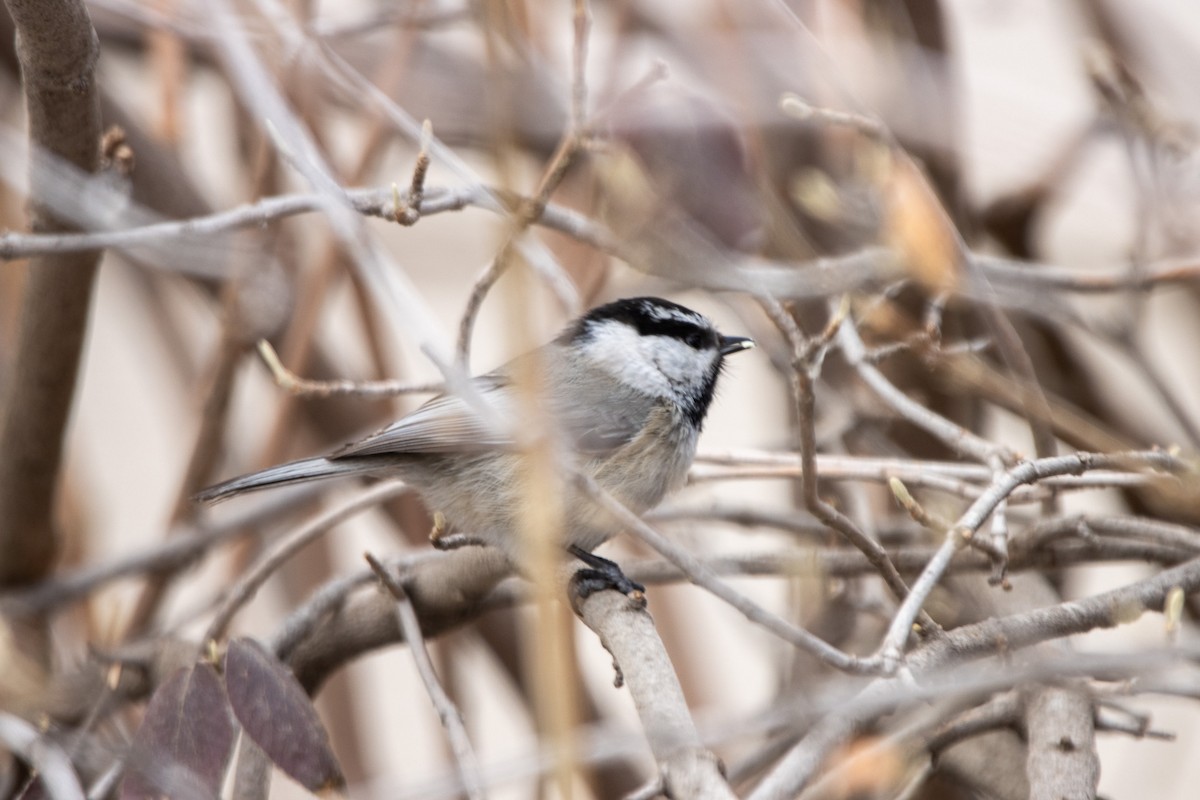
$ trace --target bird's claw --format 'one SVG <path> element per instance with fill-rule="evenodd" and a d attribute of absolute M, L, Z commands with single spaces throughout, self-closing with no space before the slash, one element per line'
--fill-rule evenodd
<path fill-rule="evenodd" d="M 613 589 L 640 603 L 645 603 L 645 586 L 627 577 L 617 563 L 574 546 L 570 546 L 569 551 L 587 566 L 575 572 L 570 581 L 572 593 L 581 600 L 598 591 Z"/>

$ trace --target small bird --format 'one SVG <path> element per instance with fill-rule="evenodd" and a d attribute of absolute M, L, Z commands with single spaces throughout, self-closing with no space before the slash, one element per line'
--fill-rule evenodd
<path fill-rule="evenodd" d="M 540 403 L 573 456 L 573 465 L 636 514 L 650 509 L 683 483 L 726 356 L 754 346 L 750 338 L 721 335 L 706 317 L 681 305 L 657 297 L 637 297 L 598 306 L 569 324 L 555 340 L 472 381 L 478 397 L 502 419 L 510 419 L 521 406 L 513 377 L 530 357 L 544 378 Z M 421 495 L 428 508 L 470 539 L 498 547 L 519 565 L 523 458 L 505 428 L 482 418 L 472 403 L 455 394 L 441 394 L 390 425 L 327 456 L 302 459 L 232 479 L 201 491 L 195 499 L 211 503 L 251 490 L 340 476 L 366 475 L 401 478 Z M 619 524 L 569 483 L 564 481 L 564 542 L 569 552 L 589 566 L 575 575 L 581 594 L 612 586 L 628 593 L 642 588 L 625 578 L 617 565 L 590 552 L 619 531 Z"/>

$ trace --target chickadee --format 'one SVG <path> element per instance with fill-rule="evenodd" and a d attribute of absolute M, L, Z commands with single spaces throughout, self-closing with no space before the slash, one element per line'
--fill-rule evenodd
<path fill-rule="evenodd" d="M 707 318 L 681 305 L 654 296 L 619 300 L 594 309 L 574 321 L 552 342 L 473 380 L 478 397 L 505 419 L 519 408 L 513 377 L 522 359 L 533 358 L 544 379 L 543 404 L 564 443 L 572 449 L 575 466 L 633 512 L 641 514 L 683 483 L 694 456 L 698 437 L 726 356 L 753 347 L 751 338 L 722 336 Z M 514 564 L 520 564 L 519 517 L 523 460 L 509 434 L 481 418 L 470 402 L 454 394 L 442 394 L 383 429 L 329 455 L 290 462 L 223 482 L 198 493 L 197 500 L 210 503 L 252 490 L 337 476 L 366 475 L 399 477 L 419 492 L 428 508 L 443 515 L 455 530 L 503 550 Z M 624 577 L 615 564 L 589 552 L 616 533 L 620 524 L 569 484 L 564 502 L 564 540 L 568 550 L 591 568 L 576 575 L 589 581 L 583 592 L 610 585 L 627 592 L 641 588 Z"/>

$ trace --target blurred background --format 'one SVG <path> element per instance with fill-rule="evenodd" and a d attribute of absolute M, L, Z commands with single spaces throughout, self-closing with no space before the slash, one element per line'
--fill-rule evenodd
<path fill-rule="evenodd" d="M 266 496 L 199 511 L 187 498 L 221 478 L 335 447 L 398 416 L 429 395 L 299 397 L 276 385 L 254 346 L 265 338 L 301 378 L 435 383 L 462 352 L 464 316 L 474 320 L 467 369 L 475 375 L 552 336 L 577 312 L 620 296 L 663 295 L 710 315 L 724 333 L 756 337 L 759 349 L 729 361 L 690 485 L 658 510 L 655 525 L 703 557 L 828 551 L 847 547 L 805 510 L 795 472 L 755 468 L 754 454 L 795 452 L 799 442 L 789 346 L 758 297 L 770 296 L 806 336 L 819 335 L 843 299 L 877 366 L 912 399 L 1020 456 L 1160 447 L 1194 454 L 1200 429 L 1200 307 L 1195 256 L 1200 248 L 1200 6 L 1186 0 L 1039 2 L 1032 0 L 589 2 L 586 29 L 571 2 L 220 2 L 93 0 L 86 4 L 101 47 L 95 75 L 109 160 L 101 187 L 87 190 L 65 172 L 55 210 L 83 230 L 114 231 L 198 217 L 208 226 L 118 241 L 101 256 L 54 513 L 61 541 L 53 578 L 158 548 L 174 531 L 251 512 Z M 649 605 L 701 730 L 747 791 L 759 773 L 750 765 L 773 731 L 764 715 L 785 703 L 812 704 L 842 680 L 699 588 L 678 582 L 650 586 Z M 223 591 L 268 544 L 357 488 L 338 484 L 286 503 L 153 588 L 143 576 L 110 582 L 53 609 L 44 686 L 102 652 L 158 639 L 199 640 Z M 354 797 L 455 797 L 450 749 L 405 647 L 363 653 L 327 678 L 316 702 Z M 545 733 L 534 711 L 528 640 L 539 635 L 535 610 L 521 603 L 482 615 L 429 643 L 440 675 L 461 710 L 493 798 L 563 796 L 536 761 Z M 416 500 L 402 497 L 336 528 L 285 563 L 235 619 L 229 632 L 269 640 L 287 616 L 331 580 L 363 569 L 362 554 L 424 553 L 432 520 Z M 618 749 L 618 757 L 584 759 L 571 784 L 577 797 L 625 797 L 655 775 L 642 736 L 629 692 L 614 687 L 611 660 L 591 632 L 577 624 L 573 642 L 583 754 Z M 967 740 L 932 765 L 898 747 L 828 797 L 1027 797 L 1021 735 L 1002 731 Z M 1194 701 L 1141 695 L 1125 700 L 1162 738 L 1099 733 L 1102 797 L 1190 798 L 1199 778 L 1200 716 Z M 816 377 L 816 440 L 822 454 L 929 462 L 969 462 L 881 401 L 834 346 Z M 896 606 L 877 576 L 832 576 L 815 569 L 730 578 L 737 590 L 849 652 L 871 654 Z M 1120 587 L 1162 568 L 1149 559 L 1095 557 L 1060 569 L 1013 570 L 1014 592 L 987 585 L 986 572 L 956 572 L 931 598 L 929 612 L 948 627 Z M 1101 487 L 1010 506 L 1013 531 L 1078 514 L 1133 515 L 1195 533 L 1197 497 Z M 11 20 L 0 18 L 0 228 L 28 231 L 26 120 Z M 861 473 L 822 475 L 821 494 L 888 548 L 937 543 L 896 504 L 885 480 Z M 11 381 L 26 262 L 11 255 L 0 270 L 0 386 Z M 1162 617 L 1149 613 L 1133 624 L 1072 638 L 1079 651 L 1134 652 L 1167 644 Z M 104 724 L 105 741 L 117 749 L 136 730 L 140 705 L 130 703 Z M 930 489 L 919 496 L 928 509 L 954 520 L 969 499 Z M 627 565 L 654 555 L 624 536 L 601 552 Z M 54 706 L 40 694 L 20 705 L 11 684 L 0 702 L 26 715 Z M 427 153 L 423 213 L 410 215 L 414 170 Z M 351 189 L 359 215 L 330 210 L 331 186 Z M 308 794 L 280 774 L 272 797 Z"/>

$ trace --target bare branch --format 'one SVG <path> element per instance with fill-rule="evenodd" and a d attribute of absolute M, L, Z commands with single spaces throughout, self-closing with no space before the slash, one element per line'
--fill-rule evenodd
<path fill-rule="evenodd" d="M 661 775 L 663 789 L 668 797 L 733 798 L 715 756 L 702 745 L 675 672 L 644 603 L 638 603 L 615 591 L 599 591 L 577 602 L 577 612 L 586 625 L 598 635 L 605 648 L 612 654 L 618 674 L 630 691 Z"/>
<path fill-rule="evenodd" d="M 120 579 L 154 574 L 166 570 L 181 570 L 207 555 L 214 548 L 238 537 L 263 533 L 266 523 L 307 500 L 309 493 L 303 490 L 277 492 L 258 503 L 211 523 L 187 523 L 168 533 L 163 544 L 112 562 L 84 568 L 20 591 L 0 593 L 0 613 L 24 616 L 42 614 L 78 601 L 107 584 Z"/>
<path fill-rule="evenodd" d="M 354 381 L 348 380 L 320 381 L 301 378 L 284 366 L 271 344 L 262 339 L 257 346 L 258 352 L 270 371 L 277 385 L 292 395 L 323 398 L 338 395 L 351 395 L 361 397 L 386 397 L 414 393 L 440 392 L 445 390 L 445 383 L 407 383 L 393 380 L 381 381 Z"/>
<path fill-rule="evenodd" d="M 1110 455 L 1082 453 L 1070 456 L 1048 458 L 1024 462 L 1008 471 L 974 502 L 947 533 L 942 546 L 914 583 L 912 590 L 894 617 L 879 651 L 880 656 L 887 661 L 898 662 L 919 610 L 949 564 L 955 550 L 968 544 L 996 507 L 1019 485 L 1033 482 L 1052 475 L 1082 473 L 1094 468 L 1107 468 L 1140 464 L 1152 468 L 1169 469 L 1179 467 L 1177 460 L 1163 453 L 1147 452 Z"/>
<path fill-rule="evenodd" d="M 73 400 L 99 252 L 41 257 L 30 264 L 28 283 L 18 325 L 14 361 L 7 378 L 0 409 L 0 547 L 0 587 L 29 584 L 48 574 L 58 554 L 58 540 L 53 519 L 53 505 L 60 468 L 64 433 Z M 88 173 L 97 170 L 101 135 L 98 102 L 92 73 L 98 56 L 98 42 L 84 4 L 75 0 L 32 1 L 6 0 L 17 32 L 17 53 L 20 60 L 34 158 L 31 165 L 30 188 L 33 230 L 56 232 L 66 228 L 44 201 L 53 191 L 52 160 L 63 160 Z"/>
<path fill-rule="evenodd" d="M 697 558 L 687 550 L 673 543 L 655 531 L 586 475 L 576 473 L 576 481 L 589 497 L 617 519 L 635 536 L 666 558 L 686 575 L 688 580 L 709 591 L 735 608 L 753 622 L 764 627 L 785 641 L 810 653 L 831 666 L 852 673 L 868 673 L 875 669 L 875 665 L 840 651 L 809 632 L 795 626 L 737 592 L 720 580 Z"/>
<path fill-rule="evenodd" d="M 831 315 L 830 321 L 822 335 L 810 341 L 804 336 L 787 310 L 771 298 L 760 298 L 760 303 L 788 341 L 791 351 L 791 387 L 796 406 L 801 466 L 801 492 L 807 509 L 868 557 L 896 597 L 901 600 L 908 594 L 908 586 L 888 559 L 881 545 L 820 496 L 816 463 L 815 406 L 814 382 L 828 344 L 847 321 L 845 303 Z M 938 627 L 931 619 L 925 619 L 931 629 Z"/>
<path fill-rule="evenodd" d="M 887 484 L 893 476 L 908 485 L 925 486 L 965 497 L 976 497 L 995 477 L 994 471 L 987 466 L 962 462 L 876 457 L 817 453 L 815 461 L 817 474 L 824 480 L 866 480 Z M 791 453 L 740 449 L 717 452 L 699 452 L 691 473 L 693 480 L 759 477 L 797 477 L 803 473 L 800 455 Z M 1061 489 L 1147 486 L 1161 480 L 1160 476 L 1147 473 L 1095 470 L 1085 474 L 1052 476 L 1039 481 L 1037 485 Z M 1008 498 L 1010 502 L 1036 502 L 1041 499 L 1037 486 L 1024 493 L 1020 487 Z M 707 468 L 707 463 L 740 468 L 723 471 Z M 968 482 L 984 486 L 970 486 Z"/>
<path fill-rule="evenodd" d="M 1186 595 L 1200 591 L 1200 559 L 1193 559 L 1140 581 L 1086 598 L 1009 616 L 995 618 L 956 629 L 910 653 L 907 660 L 909 669 L 915 673 L 980 657 L 995 651 L 999 643 L 1004 648 L 1018 649 L 1042 642 L 1099 628 L 1109 628 L 1132 621 L 1148 610 L 1160 610 L 1170 592 L 1177 587 Z"/>
<path fill-rule="evenodd" d="M 349 500 L 318 515 L 276 543 L 228 590 L 205 634 L 201 641 L 205 643 L 218 640 L 223 636 L 233 617 L 242 606 L 251 599 L 264 582 L 287 560 L 299 550 L 346 519 L 408 491 L 408 487 L 401 483 L 389 481 L 361 492 Z"/>
<path fill-rule="evenodd" d="M 935 757 L 942 751 L 965 739 L 999 727 L 1015 727 L 1020 723 L 1022 706 L 1019 694 L 1013 690 L 996 696 L 984 704 L 962 713 L 940 726 L 932 735 L 926 744 L 931 754 Z"/>
<path fill-rule="evenodd" d="M 900 416 L 934 436 L 953 451 L 987 464 L 997 457 L 1009 464 L 1015 456 L 1005 448 L 995 445 L 914 401 L 897 388 L 874 366 L 867 362 L 865 346 L 852 321 L 847 320 L 838 330 L 838 342 L 847 360 L 857 371 L 862 380 L 889 406 Z"/>
<path fill-rule="evenodd" d="M 31 724 L 11 714 L 0 712 L 0 741 L 9 752 L 16 754 L 28 762 L 41 782 L 47 794 L 54 800 L 84 800 L 83 791 L 69 759 L 60 747 L 46 739 L 45 734 L 39 731 Z M 33 777 L 28 777 L 28 781 L 32 782 Z"/>
<path fill-rule="evenodd" d="M 1096 751 L 1093 702 L 1083 687 L 1037 687 L 1024 698 L 1024 724 L 1028 746 L 1027 772 L 1031 791 L 1031 800 L 1056 800 L 1075 797 L 1094 797 L 1100 777 L 1099 759 Z"/>
<path fill-rule="evenodd" d="M 934 674 L 939 668 L 966 663 L 997 652 L 1008 652 L 1072 634 L 1131 621 L 1148 609 L 1162 608 L 1168 593 L 1177 587 L 1187 595 L 1200 590 L 1200 559 L 1195 559 L 1138 582 L 1081 600 L 989 620 L 951 630 L 918 648 L 907 658 L 907 669 L 896 677 L 876 680 L 839 713 L 826 715 L 779 763 L 750 796 L 751 800 L 792 797 L 811 780 L 829 753 L 852 736 L 866 723 L 893 706 L 895 693 L 911 683 L 913 679 Z M 1065 664 L 1036 666 L 1037 672 L 1063 677 L 1105 670 L 1094 663 L 1088 663 L 1076 653 L 1068 655 L 1077 668 L 1071 669 Z M 1005 666 L 1008 681 L 989 685 L 993 688 L 1013 685 L 1034 677 Z M 1146 652 L 1134 656 L 1140 668 L 1152 663 Z M 948 686 L 944 675 L 938 679 L 942 690 Z"/>
<path fill-rule="evenodd" d="M 402 641 L 392 602 L 377 592 L 346 597 L 346 592 L 362 581 L 360 576 L 352 576 L 330 593 L 318 593 L 307 606 L 297 610 L 281 628 L 275 645 L 287 647 L 279 653 L 309 692 L 313 693 L 336 669 L 365 652 Z M 427 553 L 400 578 L 420 620 L 422 633 L 429 638 L 477 617 L 484 608 L 484 602 L 499 582 L 511 574 L 512 568 L 504 554 L 492 547 L 465 547 L 454 551 Z"/>
<path fill-rule="evenodd" d="M 368 553 L 366 558 L 372 570 L 396 600 L 396 614 L 402 634 L 412 653 L 418 672 L 445 729 L 455 757 L 455 764 L 466 794 L 472 800 L 479 800 L 485 796 L 484 788 L 477 761 L 463 722 L 461 714 L 439 681 L 427 650 L 418 619 L 412 605 L 403 587 L 375 557 Z"/>

